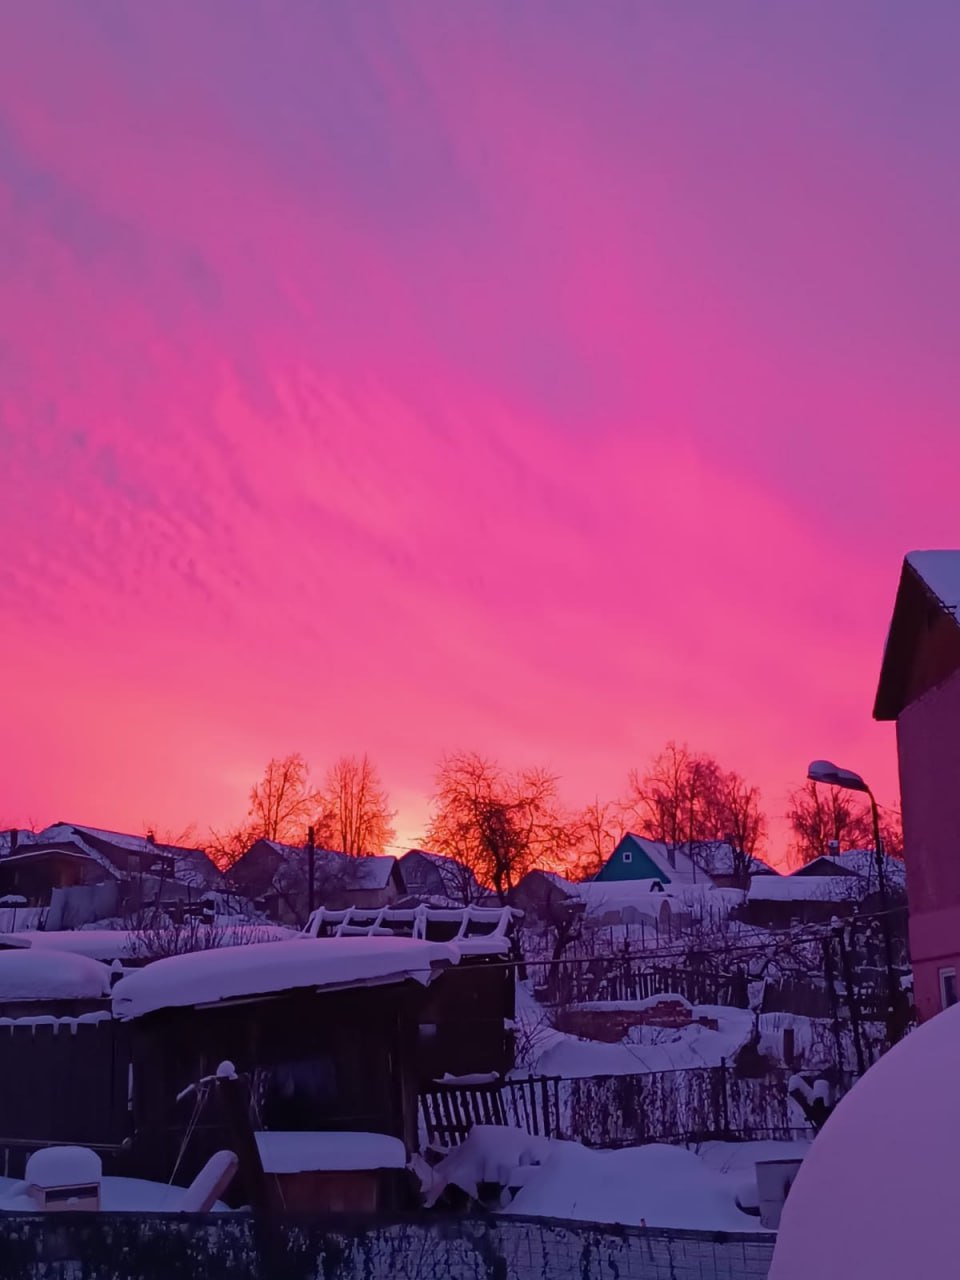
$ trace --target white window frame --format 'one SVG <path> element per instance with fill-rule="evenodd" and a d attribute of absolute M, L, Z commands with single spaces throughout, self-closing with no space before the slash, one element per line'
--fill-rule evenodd
<path fill-rule="evenodd" d="M 632 850 L 624 850 L 622 856 L 622 861 L 626 864 L 632 863 Z"/>
<path fill-rule="evenodd" d="M 942 1011 L 960 1002 L 960 988 L 958 990 L 956 966 L 940 967 L 938 972 L 941 1006 Z M 953 1000 L 947 1000 L 947 983 L 949 979 L 953 979 Z"/>

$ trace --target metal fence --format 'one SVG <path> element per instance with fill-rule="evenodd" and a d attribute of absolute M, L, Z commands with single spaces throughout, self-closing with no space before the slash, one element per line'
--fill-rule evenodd
<path fill-rule="evenodd" d="M 536 1077 L 483 1085 L 438 1086 L 420 1096 L 421 1129 L 427 1141 L 446 1147 L 460 1142 L 475 1124 L 511 1125 L 538 1136 L 580 1141 L 591 1147 L 608 1148 L 654 1142 L 683 1143 L 710 1140 L 785 1140 L 812 1135 L 812 1129 L 796 1102 L 789 1095 L 790 1071 L 777 1069 L 755 1078 L 742 1078 L 724 1066 L 627 1075 L 572 1078 Z"/>
<path fill-rule="evenodd" d="M 242 1215 L 198 1216 L 91 1215 L 69 1214 L 55 1217 L 4 1215 L 4 1229 L 0 1236 L 0 1274 L 6 1280 L 224 1280 L 478 1280 L 644 1280 L 760 1280 L 769 1273 L 775 1238 L 768 1234 L 656 1230 L 501 1216 L 483 1218 L 424 1216 L 406 1219 L 291 1219 L 264 1226 Z"/>

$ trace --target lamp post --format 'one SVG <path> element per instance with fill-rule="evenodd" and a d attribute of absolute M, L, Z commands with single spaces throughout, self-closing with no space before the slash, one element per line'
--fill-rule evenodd
<path fill-rule="evenodd" d="M 895 974 L 889 921 L 885 866 L 880 833 L 878 806 L 872 791 L 862 776 L 853 771 L 844 769 L 824 759 L 811 762 L 806 775 L 811 781 L 865 794 L 870 802 L 881 914 L 880 919 L 888 987 L 888 1035 L 892 1045 L 901 1038 L 902 1030 L 899 1013 L 901 1005 L 899 983 Z"/>

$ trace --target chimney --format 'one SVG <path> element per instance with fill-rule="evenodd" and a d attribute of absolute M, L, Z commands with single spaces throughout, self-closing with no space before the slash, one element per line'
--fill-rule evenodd
<path fill-rule="evenodd" d="M 838 855 L 840 852 L 840 845 L 838 840 L 834 839 L 828 842 L 828 847 L 827 856 L 832 857 Z"/>
<path fill-rule="evenodd" d="M 13 853 L 16 849 L 18 845 L 19 832 L 17 828 L 14 828 L 9 830 L 9 852 Z"/>
<path fill-rule="evenodd" d="M 146 842 L 151 845 L 156 845 L 156 840 L 155 833 L 151 830 L 146 833 Z"/>

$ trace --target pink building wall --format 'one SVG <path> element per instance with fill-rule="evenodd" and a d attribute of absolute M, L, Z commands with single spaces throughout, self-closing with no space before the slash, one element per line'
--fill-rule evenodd
<path fill-rule="evenodd" d="M 942 1009 L 940 971 L 953 968 L 960 976 L 960 670 L 902 710 L 897 722 L 898 749 L 910 914 L 910 941 L 917 1007 L 921 1018 L 928 1018 Z"/>

